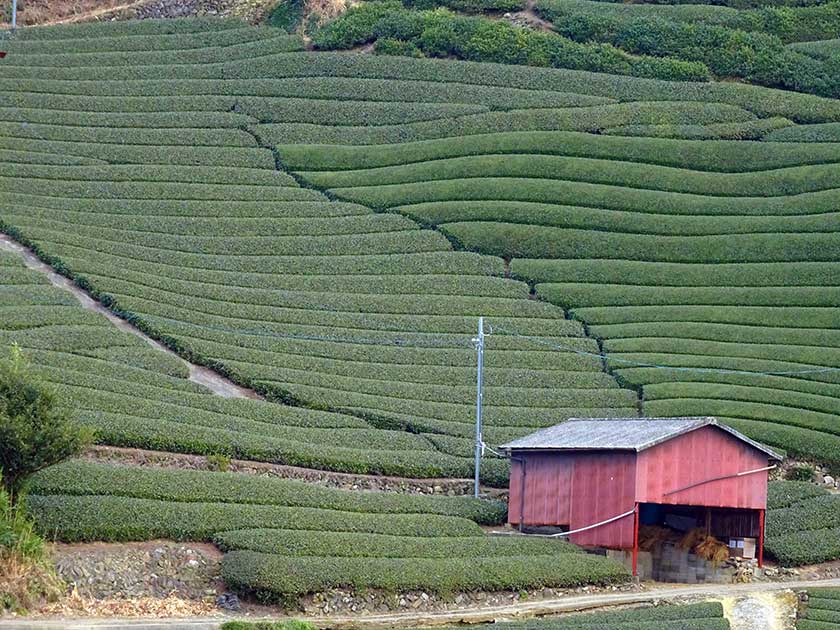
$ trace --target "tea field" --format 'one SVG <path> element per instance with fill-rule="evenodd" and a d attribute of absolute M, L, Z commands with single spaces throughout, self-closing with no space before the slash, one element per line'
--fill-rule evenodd
<path fill-rule="evenodd" d="M 224 552 L 221 574 L 228 586 L 266 601 L 290 604 L 302 595 L 336 588 L 383 589 L 393 592 L 419 590 L 442 594 L 474 589 L 509 590 L 622 582 L 629 578 L 626 568 L 604 557 L 582 553 L 576 546 L 557 540 L 541 538 L 497 537 L 485 535 L 479 524 L 497 524 L 506 517 L 505 503 L 464 497 L 438 497 L 375 493 L 318 487 L 299 482 L 237 474 L 201 471 L 146 469 L 72 461 L 52 467 L 36 475 L 26 502 L 41 529 L 64 541 L 124 541 L 166 539 L 215 542 Z"/>
<path fill-rule="evenodd" d="M 185 364 L 112 325 L 9 255 L 0 256 L 0 343 L 17 343 L 101 444 L 238 458 L 344 472 L 413 477 L 470 477 L 472 470 L 476 319 L 487 322 L 484 441 L 491 447 L 573 416 L 715 415 L 750 436 L 800 457 L 840 468 L 840 238 L 837 227 L 840 101 L 731 82 L 682 82 L 568 70 L 304 50 L 299 37 L 222 19 L 109 23 L 27 29 L 0 44 L 0 229 L 175 353 L 257 391 L 265 400 L 223 399 L 189 380 Z M 225 551 L 224 578 L 234 588 L 275 602 L 335 586 L 403 590 L 523 589 L 625 580 L 624 568 L 556 541 L 487 538 L 480 527 L 504 520 L 502 504 L 463 498 L 372 495 L 222 473 L 125 468 L 75 461 L 39 473 L 28 501 L 41 529 L 64 541 L 177 539 L 214 542 Z M 792 565 L 839 557 L 829 538 L 840 520 L 834 498 L 780 486 L 768 515 L 768 550 Z M 481 476 L 488 485 L 506 485 L 507 464 L 487 451 Z"/>
<path fill-rule="evenodd" d="M 796 624 L 796 630 L 837 630 L 840 626 L 840 592 L 836 589 L 812 589 L 808 591 L 808 600 L 804 605 Z"/>

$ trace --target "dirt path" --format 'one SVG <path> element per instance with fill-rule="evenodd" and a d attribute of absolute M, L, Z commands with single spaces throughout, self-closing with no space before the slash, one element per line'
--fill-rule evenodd
<path fill-rule="evenodd" d="M 189 380 L 201 385 L 218 395 L 227 398 L 261 399 L 261 396 L 252 390 L 241 387 L 208 368 L 189 363 L 160 343 L 152 339 L 131 324 L 122 319 L 90 297 L 86 292 L 43 262 L 29 249 L 21 245 L 5 234 L 0 233 L 0 250 L 20 256 L 27 267 L 41 273 L 55 286 L 73 294 L 85 309 L 95 312 L 105 317 L 119 329 L 139 337 L 153 347 L 174 357 L 183 362 L 189 368 Z"/>
<path fill-rule="evenodd" d="M 555 32 L 555 28 L 553 24 L 541 18 L 537 13 L 535 9 L 535 0 L 527 0 L 523 10 L 506 14 L 507 18 L 514 23 L 529 27 L 535 30 L 546 32 Z"/>

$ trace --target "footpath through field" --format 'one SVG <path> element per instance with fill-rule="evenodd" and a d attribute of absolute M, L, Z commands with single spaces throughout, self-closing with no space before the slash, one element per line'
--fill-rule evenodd
<path fill-rule="evenodd" d="M 159 342 L 151 338 L 129 322 L 123 319 L 101 304 L 73 282 L 56 272 L 45 263 L 41 261 L 33 251 L 15 241 L 7 235 L 0 233 L 0 250 L 19 255 L 27 267 L 43 274 L 52 285 L 65 290 L 74 295 L 85 309 L 101 314 L 119 329 L 139 337 L 155 348 L 177 358 L 185 363 L 189 370 L 189 380 L 205 387 L 213 393 L 226 398 L 262 399 L 260 395 L 255 391 L 239 386 L 211 369 L 187 361 Z"/>
<path fill-rule="evenodd" d="M 824 587 L 840 587 L 840 578 L 833 579 L 739 584 L 679 585 L 664 585 L 642 592 L 620 592 L 556 598 L 536 601 L 521 601 L 516 604 L 464 609 L 434 613 L 414 612 L 358 616 L 326 616 L 306 617 L 318 628 L 375 630 L 381 628 L 416 628 L 467 623 L 471 624 L 572 612 L 611 606 L 639 604 L 655 601 L 662 602 L 690 599 L 709 599 L 740 598 L 792 589 L 799 590 Z M 89 630 L 108 630 L 120 628 L 131 628 L 135 630 L 154 630 L 165 627 L 169 630 L 216 630 L 224 622 L 237 617 L 232 616 L 224 618 L 112 619 L 0 620 L 0 630 Z M 248 618 L 249 622 L 264 620 L 259 618 Z"/>

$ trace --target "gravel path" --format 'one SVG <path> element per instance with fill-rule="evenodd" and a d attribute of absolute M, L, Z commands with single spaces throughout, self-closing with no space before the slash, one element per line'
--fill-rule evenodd
<path fill-rule="evenodd" d="M 371 630 L 449 625 L 461 623 L 478 623 L 580 611 L 611 606 L 659 602 L 736 599 L 756 597 L 762 594 L 821 587 L 840 587 L 840 578 L 834 579 L 728 585 L 666 585 L 642 592 L 626 592 L 567 597 L 532 602 L 522 601 L 512 605 L 461 610 L 437 613 L 406 613 L 360 616 L 323 616 L 306 618 L 317 627 Z M 150 630 L 159 628 L 201 630 L 216 630 L 222 624 L 218 619 L 183 618 L 143 620 L 136 619 L 34 620 L 0 621 L 0 630 L 64 630 L 108 630 L 120 628 L 132 628 L 136 630 Z"/>
<path fill-rule="evenodd" d="M 227 398 L 261 399 L 260 395 L 252 390 L 239 386 L 210 369 L 187 362 L 160 343 L 150 338 L 141 331 L 116 315 L 93 299 L 84 291 L 67 278 L 57 273 L 49 266 L 43 262 L 28 248 L 21 245 L 5 234 L 0 233 L 0 250 L 20 256 L 27 267 L 43 274 L 55 286 L 73 294 L 84 308 L 104 316 L 119 329 L 141 338 L 153 347 L 182 361 L 189 368 L 189 380 L 205 387 L 217 395 Z"/>

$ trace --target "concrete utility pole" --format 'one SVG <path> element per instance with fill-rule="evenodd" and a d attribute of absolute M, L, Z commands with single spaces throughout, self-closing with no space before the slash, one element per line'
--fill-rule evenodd
<path fill-rule="evenodd" d="M 480 480 L 480 462 L 483 450 L 482 421 L 483 385 L 483 361 L 485 336 L 484 332 L 483 317 L 479 317 L 478 326 L 478 336 L 473 339 L 477 352 L 477 387 L 476 410 L 476 432 L 474 482 L 474 497 L 479 498 Z"/>
<path fill-rule="evenodd" d="M 16 29 L 16 22 L 17 4 L 17 0 L 12 0 L 12 4 L 11 25 L 11 30 L 13 33 Z"/>

